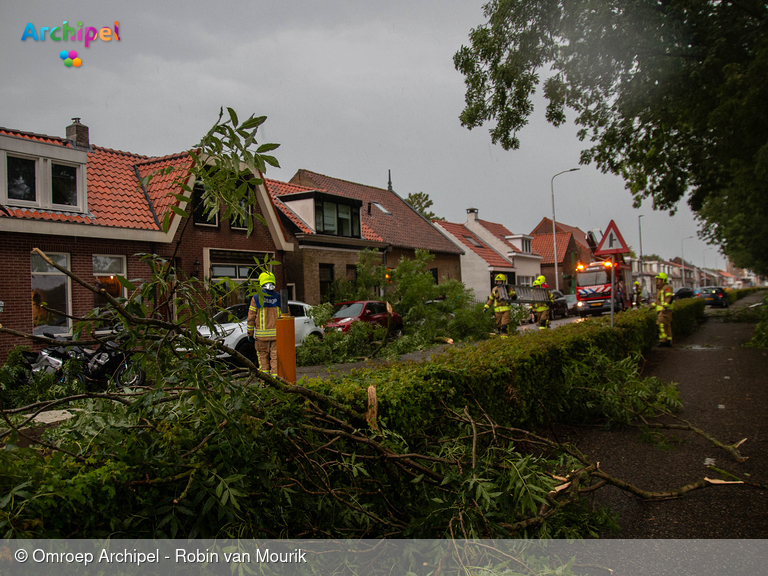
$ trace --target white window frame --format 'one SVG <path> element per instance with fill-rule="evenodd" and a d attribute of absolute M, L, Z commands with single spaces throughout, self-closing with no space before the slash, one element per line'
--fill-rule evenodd
<path fill-rule="evenodd" d="M 98 273 L 94 271 L 92 273 L 93 277 L 110 276 L 122 276 L 123 278 L 127 278 L 127 259 L 125 255 L 105 254 L 92 254 L 92 260 L 94 256 L 95 257 L 105 257 L 119 259 L 122 263 L 122 273 L 104 273 L 102 272 Z M 121 287 L 121 294 L 124 298 L 126 295 L 126 289 L 123 287 Z"/>
<path fill-rule="evenodd" d="M 229 226 L 231 230 L 244 231 L 248 231 L 248 221 L 244 226 L 240 226 L 233 224 L 234 217 L 234 213 L 233 215 L 229 220 Z M 245 207 L 247 215 L 247 220 L 251 220 L 253 217 L 253 206 L 254 205 L 250 204 Z"/>
<path fill-rule="evenodd" d="M 0 204 L 13 207 L 81 213 L 87 212 L 87 155 L 84 151 L 71 149 L 63 146 L 47 144 L 15 138 L 0 135 Z M 8 157 L 13 157 L 35 161 L 35 201 L 27 201 L 8 198 L 8 176 L 7 167 Z M 52 196 L 52 172 L 53 164 L 74 167 L 76 171 L 76 205 L 54 204 Z"/>
<path fill-rule="evenodd" d="M 56 272 L 36 272 L 31 269 L 31 255 L 30 256 L 30 287 L 31 287 L 33 275 L 46 276 L 63 276 L 66 278 L 67 310 L 62 311 L 69 316 L 73 316 L 72 287 L 72 282 L 70 277 L 56 269 Z M 71 256 L 69 253 L 57 252 L 48 252 L 47 256 L 66 256 L 66 269 L 71 271 Z M 67 328 L 65 332 L 55 334 L 68 336 L 72 334 L 72 319 L 68 317 L 66 318 Z M 31 300 L 30 304 L 34 304 Z M 34 325 L 32 331 L 34 332 Z"/>

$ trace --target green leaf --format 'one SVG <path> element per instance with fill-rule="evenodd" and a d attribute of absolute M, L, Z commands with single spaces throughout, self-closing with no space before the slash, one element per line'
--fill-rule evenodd
<path fill-rule="evenodd" d="M 117 280 L 118 280 L 122 287 L 131 292 L 133 292 L 136 288 L 134 284 L 132 283 L 127 279 L 120 275 L 116 275 Z"/>

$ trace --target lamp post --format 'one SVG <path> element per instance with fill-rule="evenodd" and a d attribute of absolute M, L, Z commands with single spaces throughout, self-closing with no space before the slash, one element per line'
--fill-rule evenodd
<path fill-rule="evenodd" d="M 708 247 L 710 248 L 705 248 L 703 251 L 702 257 L 703 263 L 704 273 L 707 278 L 707 283 L 708 281 L 708 274 L 706 270 L 706 262 L 705 257 L 706 251 L 710 250 L 714 247 Z"/>
<path fill-rule="evenodd" d="M 683 248 L 685 240 L 693 238 L 695 236 L 688 236 L 690 237 L 683 238 L 681 241 L 681 249 L 682 271 L 682 287 L 685 287 L 685 269 L 684 250 Z"/>
<path fill-rule="evenodd" d="M 553 237 L 554 263 L 556 290 L 559 290 L 558 261 L 556 234 L 556 227 L 555 206 L 553 182 L 555 177 L 562 174 L 580 170 L 579 168 L 575 168 L 563 171 L 562 171 L 554 175 L 551 179 L 551 193 L 553 217 L 552 221 Z"/>
<path fill-rule="evenodd" d="M 641 218 L 645 215 L 638 215 L 639 241 L 639 252 L 640 256 L 639 261 L 639 272 L 640 276 L 641 288 L 644 289 L 644 273 L 643 258 L 642 241 L 642 237 Z M 642 300 L 642 293 L 641 298 Z"/>

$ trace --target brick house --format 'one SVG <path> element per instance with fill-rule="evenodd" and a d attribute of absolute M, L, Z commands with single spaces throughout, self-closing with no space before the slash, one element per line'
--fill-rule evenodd
<path fill-rule="evenodd" d="M 367 248 L 378 250 L 384 265 L 394 267 L 403 258 L 414 258 L 416 249 L 426 249 L 435 255 L 431 270 L 438 282 L 448 279 L 461 280 L 460 256 L 463 252 L 394 192 L 393 188 L 384 189 L 350 182 L 301 169 L 286 183 L 267 179 L 266 183 L 294 249 L 292 253 L 286 253 L 285 267 L 291 279 L 293 294 L 299 300 L 315 305 L 321 303 L 323 291 L 335 280 L 345 278 L 354 281 L 359 251 Z"/>
<path fill-rule="evenodd" d="M 593 257 L 584 232 L 578 228 L 558 222 L 555 229 L 557 249 L 558 278 L 556 283 L 555 274 L 555 262 L 552 220 L 545 217 L 533 230 L 530 234 L 533 238 L 533 249 L 543 257 L 541 264 L 541 273 L 546 277 L 549 287 L 554 288 L 557 284 L 564 294 L 575 293 L 575 270 L 578 262 L 589 263 Z"/>
<path fill-rule="evenodd" d="M 205 217 L 197 201 L 202 190 L 196 189 L 190 219 L 171 213 L 168 233 L 163 232 L 161 224 L 165 215 L 178 201 L 167 194 L 182 192 L 174 182 L 179 176 L 192 185 L 191 160 L 187 152 L 163 157 L 150 157 L 91 145 L 88 128 L 75 119 L 63 138 L 0 128 L 0 266 L 0 299 L 5 303 L 0 319 L 1 326 L 26 334 L 71 334 L 73 317 L 81 317 L 103 303 L 93 294 L 30 252 L 36 246 L 84 280 L 95 283 L 117 297 L 125 293 L 116 276 L 135 279 L 149 276 L 150 270 L 136 254 L 155 254 L 175 261 L 179 274 L 208 281 L 227 275 L 242 284 L 254 269 L 254 256 L 268 255 L 281 263 L 293 246 L 286 241 L 278 215 L 264 186 L 255 187 L 258 204 L 251 209 L 265 218 L 267 225 L 255 221 L 254 232 L 248 237 L 242 222 L 222 221 L 219 214 Z M 0 362 L 11 348 L 26 342 L 23 338 L 0 332 Z M 240 294 L 218 294 L 217 304 L 228 305 L 244 297 Z M 175 172 L 158 176 L 143 185 L 142 178 L 171 165 Z M 286 285 L 284 265 L 274 267 L 279 289 Z M 44 310 L 41 301 L 62 314 Z"/>

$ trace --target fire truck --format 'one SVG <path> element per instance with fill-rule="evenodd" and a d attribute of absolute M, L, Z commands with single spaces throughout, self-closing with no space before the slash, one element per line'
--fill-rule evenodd
<path fill-rule="evenodd" d="M 631 267 L 625 263 L 620 254 L 618 258 L 594 261 L 588 264 L 578 263 L 576 269 L 577 303 L 579 314 L 582 318 L 588 315 L 597 315 L 611 311 L 612 287 L 612 273 L 615 278 L 616 294 L 614 300 L 614 312 L 624 311 L 631 306 L 631 295 L 626 288 L 632 286 Z"/>

